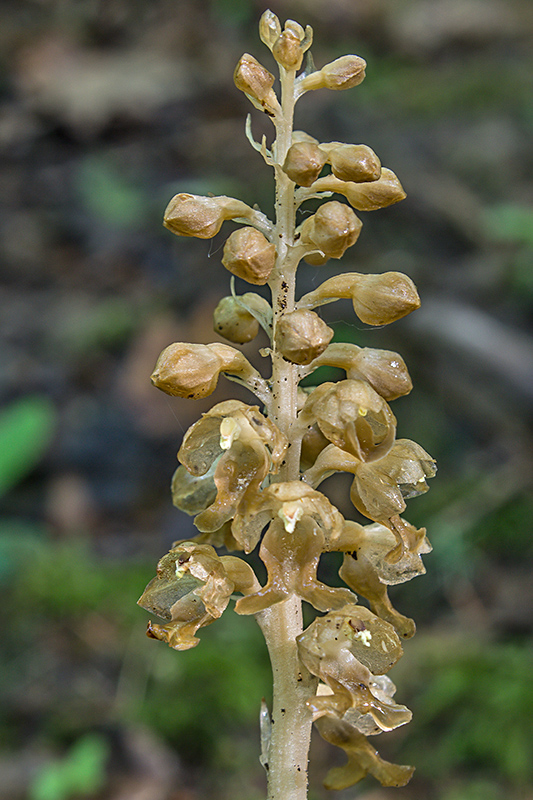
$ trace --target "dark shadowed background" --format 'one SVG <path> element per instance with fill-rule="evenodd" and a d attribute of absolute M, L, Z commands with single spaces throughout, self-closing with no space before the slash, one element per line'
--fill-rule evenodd
<path fill-rule="evenodd" d="M 269 696 L 269 665 L 253 620 L 227 612 L 194 650 L 179 654 L 145 637 L 146 615 L 135 602 L 173 540 L 193 535 L 191 521 L 170 505 L 169 484 L 182 434 L 209 406 L 240 391 L 222 380 L 214 396 L 198 402 L 169 398 L 152 388 L 148 379 L 160 350 L 173 341 L 213 342 L 211 311 L 230 286 L 219 256 L 229 227 L 210 242 L 177 238 L 161 227 L 163 208 L 177 191 L 234 195 L 271 213 L 273 188 L 269 170 L 243 137 L 245 115 L 252 110 L 254 135 L 271 137 L 271 127 L 231 82 L 235 63 L 246 50 L 272 69 L 271 55 L 258 39 L 257 22 L 267 4 L 253 0 L 4 0 L 0 7 L 1 314 L 0 319 L 0 581 L 4 600 L 0 728 L 0 800 L 201 800 L 258 800 L 265 795 L 256 724 L 260 699 Z M 367 80 L 351 92 L 311 92 L 300 101 L 296 124 L 320 140 L 366 143 L 399 175 L 408 197 L 387 210 L 363 214 L 363 234 L 344 259 L 321 268 L 300 267 L 300 293 L 339 271 L 404 271 L 414 279 L 422 298 L 422 309 L 388 328 L 370 330 L 357 321 L 348 303 L 330 304 L 323 313 L 339 340 L 400 351 L 409 365 L 416 389 L 394 404 L 401 436 L 417 440 L 441 466 L 428 494 L 411 502 L 406 516 L 427 529 L 435 551 L 425 559 L 429 574 L 391 592 L 398 609 L 414 617 L 420 629 L 394 672 L 399 698 L 415 711 L 413 723 L 376 743 L 383 755 L 418 767 L 409 787 L 387 791 L 369 781 L 336 797 L 371 800 L 529 800 L 533 796 L 532 579 L 533 253 L 533 5 L 526 0 L 271 0 L 272 11 L 314 27 L 316 66 L 353 52 L 368 60 Z M 330 800 L 320 781 L 340 755 L 318 740 L 313 744 L 310 800 Z M 345 514 L 351 514 L 345 479 L 324 485 Z M 254 342 L 244 352 L 261 367 Z M 335 559 L 324 564 L 324 574 L 335 575 Z"/>

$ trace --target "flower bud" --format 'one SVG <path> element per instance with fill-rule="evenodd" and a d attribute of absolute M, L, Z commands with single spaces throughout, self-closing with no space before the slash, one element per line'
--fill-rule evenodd
<path fill-rule="evenodd" d="M 345 182 L 345 188 L 339 190 L 353 207 L 360 211 L 371 211 L 387 207 L 404 199 L 406 195 L 400 182 L 394 172 L 386 168 L 382 168 L 380 177 L 376 180 L 362 183 Z"/>
<path fill-rule="evenodd" d="M 259 25 L 259 34 L 262 42 L 272 50 L 272 48 L 281 34 L 281 26 L 278 18 L 271 10 L 266 10 L 261 17 Z"/>
<path fill-rule="evenodd" d="M 376 275 L 365 275 L 357 273 L 346 273 L 327 280 L 316 289 L 300 299 L 300 308 L 314 308 L 333 299 L 351 298 L 355 312 L 361 321 L 371 325 L 379 325 L 388 324 L 401 318 L 420 306 L 420 300 L 415 285 L 408 276 L 397 272 L 389 272 Z"/>
<path fill-rule="evenodd" d="M 186 193 L 179 193 L 172 198 L 165 211 L 164 218 L 164 226 L 177 235 L 190 236 L 205 239 L 211 238 L 217 234 L 225 220 L 248 216 L 252 209 L 244 203 L 238 200 L 224 196 L 216 197 L 207 197 L 194 195 Z"/>
<path fill-rule="evenodd" d="M 287 20 L 283 31 L 275 43 L 272 48 L 272 53 L 278 64 L 287 70 L 298 70 L 302 63 L 304 53 L 308 50 L 312 43 L 312 28 L 308 25 L 304 31 L 303 27 L 293 20 Z"/>
<path fill-rule="evenodd" d="M 355 55 L 347 55 L 337 59 L 326 65 L 320 70 L 305 76 L 300 83 L 299 87 L 300 91 L 305 91 L 326 88 L 334 90 L 339 90 L 348 89 L 356 86 L 364 80 L 366 64 L 365 60 Z"/>
<path fill-rule="evenodd" d="M 401 273 L 395 272 L 389 272 L 379 275 L 365 275 L 359 283 L 352 297 L 354 310 L 361 321 L 371 325 L 381 325 L 388 324 L 401 318 L 419 307 L 420 301 L 415 285 L 409 277 Z"/>
<path fill-rule="evenodd" d="M 238 63 L 234 73 L 234 82 L 237 88 L 245 93 L 260 108 L 266 111 L 274 112 L 279 106 L 276 96 L 272 88 L 275 79 L 273 75 L 255 59 L 252 55 L 245 53 L 241 58 Z"/>
<path fill-rule="evenodd" d="M 151 378 L 152 384 L 169 395 L 193 399 L 203 398 L 211 394 L 217 385 L 219 374 L 224 371 L 241 377 L 245 380 L 255 378 L 258 374 L 252 367 L 242 353 L 227 345 L 215 343 L 210 345 L 187 343 L 175 343 L 168 346 L 160 355 Z"/>
<path fill-rule="evenodd" d="M 325 154 L 318 145 L 310 142 L 295 142 L 290 147 L 287 153 L 282 169 L 292 181 L 301 186 L 309 187 L 317 179 L 327 159 Z"/>
<path fill-rule="evenodd" d="M 214 331 L 226 339 L 234 343 L 243 344 L 249 342 L 254 339 L 258 332 L 259 328 L 259 324 L 255 318 L 243 307 L 238 298 L 231 296 L 227 296 L 221 299 L 214 311 L 214 321 L 213 325 Z"/>
<path fill-rule="evenodd" d="M 297 364 L 308 364 L 323 352 L 333 337 L 333 331 L 315 312 L 304 309 L 300 309 L 286 314 L 281 318 L 276 327 L 275 342 L 277 348 L 288 361 Z"/>
<path fill-rule="evenodd" d="M 364 378 L 380 396 L 389 401 L 409 393 L 413 386 L 405 362 L 399 354 L 390 351 L 368 348 L 361 348 L 354 344 L 340 342 L 329 345 L 322 355 L 313 363 L 313 370 L 325 365 L 345 369 L 347 379 Z"/>
<path fill-rule="evenodd" d="M 389 401 L 408 394 L 412 388 L 412 382 L 403 358 L 396 353 L 379 349 L 365 348 L 359 352 L 354 367 L 385 400 Z"/>
<path fill-rule="evenodd" d="M 315 144 L 319 144 L 318 140 L 309 134 L 304 131 L 300 130 L 293 130 L 292 135 L 292 143 L 299 142 L 306 142 Z"/>
<path fill-rule="evenodd" d="M 270 274 L 275 264 L 276 256 L 275 245 L 269 242 L 261 232 L 252 227 L 245 227 L 234 231 L 226 241 L 223 252 L 222 263 L 231 273 L 255 285 L 264 285 L 267 281 Z"/>
<path fill-rule="evenodd" d="M 303 53 L 301 49 L 299 38 L 296 31 L 286 28 L 280 36 L 271 50 L 277 62 L 287 70 L 296 70 L 300 68 L 303 58 Z"/>
<path fill-rule="evenodd" d="M 324 254 L 326 260 L 330 258 L 341 258 L 345 251 L 356 242 L 363 224 L 348 205 L 333 201 L 322 204 L 314 215 L 305 220 L 301 229 L 301 241 L 305 244 L 313 245 Z M 314 265 L 325 262 L 319 254 L 318 263 L 313 254 L 304 258 L 307 262 Z"/>
<path fill-rule="evenodd" d="M 366 145 L 336 144 L 328 150 L 328 160 L 331 165 L 333 175 L 343 181 L 348 181 L 357 183 L 377 181 L 381 175 L 381 163 L 374 151 Z M 324 145 L 320 146 L 325 149 Z"/>
<path fill-rule="evenodd" d="M 174 343 L 167 347 L 161 354 L 156 364 L 151 380 L 153 385 L 170 395 L 197 399 L 207 396 L 213 392 L 216 386 L 222 363 L 218 355 L 210 350 L 208 345 L 184 343 Z"/>

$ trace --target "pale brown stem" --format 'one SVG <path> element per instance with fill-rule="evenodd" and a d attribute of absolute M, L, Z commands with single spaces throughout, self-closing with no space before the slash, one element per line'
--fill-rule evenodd
<path fill-rule="evenodd" d="M 312 719 L 304 701 L 313 693 L 315 680 L 301 664 L 298 657 L 296 638 L 302 631 L 302 602 L 294 595 L 285 601 L 275 605 L 260 615 L 258 621 L 263 631 L 270 656 L 273 674 L 272 736 L 268 756 L 268 800 L 307 800 L 307 769 Z M 274 235 L 277 251 L 277 259 L 270 283 L 272 294 L 274 337 L 277 323 L 286 312 L 294 310 L 296 264 L 290 255 L 294 244 L 295 223 L 294 184 L 278 167 L 276 171 L 276 223 Z M 278 480 L 290 481 L 299 479 L 301 436 L 292 436 L 297 415 L 298 367 L 285 360 L 274 347 L 272 358 L 272 398 L 269 408 L 269 416 L 289 439 L 290 443 L 285 463 L 279 473 Z M 282 165 L 291 142 L 294 107 L 294 71 L 287 71 L 280 67 L 282 94 L 282 114 L 276 124 L 277 134 L 274 153 L 277 165 Z M 293 568 L 288 562 L 285 569 L 289 571 Z"/>

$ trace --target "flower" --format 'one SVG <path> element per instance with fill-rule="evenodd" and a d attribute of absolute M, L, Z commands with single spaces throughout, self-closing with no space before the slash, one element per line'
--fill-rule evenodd
<path fill-rule="evenodd" d="M 246 343 L 253 340 L 259 331 L 259 324 L 255 317 L 243 306 L 238 297 L 234 297 L 230 295 L 222 298 L 219 302 L 214 311 L 213 318 L 213 328 L 219 335 L 232 342 L 240 344 Z"/>
<path fill-rule="evenodd" d="M 304 246 L 308 247 L 311 251 L 305 255 L 305 260 L 312 265 L 322 265 L 330 258 L 340 259 L 348 248 L 356 242 L 362 229 L 362 222 L 348 205 L 333 200 L 322 204 L 315 214 L 305 220 L 301 227 L 300 236 L 300 243 Z"/>
<path fill-rule="evenodd" d="M 245 514 L 236 519 L 234 533 L 237 538 L 251 535 L 248 529 L 251 521 L 254 532 L 256 519 L 260 519 L 263 528 L 266 520 L 272 520 L 261 542 L 259 554 L 267 569 L 268 580 L 263 588 L 237 602 L 235 609 L 239 614 L 252 614 L 284 600 L 292 594 L 296 594 L 319 610 L 326 611 L 355 601 L 355 597 L 349 590 L 341 588 L 330 588 L 318 580 L 316 574 L 320 556 L 341 533 L 343 528 L 343 517 L 324 495 L 299 481 L 274 483 L 256 495 L 255 501 L 250 504 Z"/>
<path fill-rule="evenodd" d="M 417 529 L 399 516 L 406 508 L 405 499 L 419 495 L 429 490 L 425 479 L 436 474 L 435 461 L 419 445 L 409 440 L 397 440 L 385 455 L 370 462 L 366 463 L 345 449 L 330 445 L 320 452 L 313 466 L 304 473 L 304 478 L 310 485 L 318 486 L 322 480 L 337 471 L 351 472 L 354 476 L 350 493 L 351 499 L 358 511 L 368 518 L 389 528 L 396 539 L 396 546 L 389 550 L 386 559 L 393 563 L 404 557 L 406 552 L 413 554 L 428 552 L 424 529 Z"/>
<path fill-rule="evenodd" d="M 264 381 L 241 352 L 227 345 L 216 343 L 206 345 L 180 342 L 169 345 L 160 355 L 151 377 L 152 384 L 169 395 L 193 399 L 203 398 L 211 394 L 217 386 L 219 375 L 224 372 L 235 377 L 255 390 L 258 395 L 264 386 Z"/>
<path fill-rule="evenodd" d="M 354 55 L 347 55 L 341 57 L 326 65 L 320 70 L 311 73 L 301 78 L 299 85 L 299 89 L 300 93 L 311 90 L 326 88 L 334 90 L 342 90 L 352 88 L 358 85 L 364 80 L 365 74 L 366 62 L 361 57 Z"/>
<path fill-rule="evenodd" d="M 311 186 L 319 176 L 327 160 L 327 156 L 317 143 L 305 141 L 296 141 L 289 148 L 282 169 L 291 180 L 298 185 L 306 187 Z"/>
<path fill-rule="evenodd" d="M 381 274 L 373 274 L 345 273 L 328 279 L 316 289 L 302 297 L 299 303 L 299 308 L 313 308 L 336 299 L 348 298 L 352 300 L 354 311 L 362 322 L 372 325 L 385 325 L 398 320 L 420 307 L 420 300 L 415 285 L 408 276 L 397 272 L 388 272 Z"/>
<path fill-rule="evenodd" d="M 347 144 L 335 142 L 326 145 L 320 144 L 321 149 L 327 151 L 328 161 L 331 165 L 333 175 L 340 180 L 358 183 L 363 183 L 380 180 L 381 174 L 381 163 L 374 151 L 365 145 Z"/>
<path fill-rule="evenodd" d="M 253 227 L 247 226 L 233 232 L 226 241 L 224 246 L 222 262 L 229 272 L 255 285 L 265 285 L 274 266 L 276 258 L 276 249 L 274 244 L 268 241 L 262 233 Z"/>
<path fill-rule="evenodd" d="M 336 383 L 328 382 L 321 384 L 310 393 L 299 416 L 299 427 L 309 427 L 316 423 L 325 437 L 335 445 L 358 459 L 371 461 L 387 453 L 393 445 L 396 427 L 396 421 L 388 404 L 365 380 L 344 380 Z"/>
<path fill-rule="evenodd" d="M 343 767 L 331 768 L 324 782 L 325 789 L 340 790 L 353 786 L 368 774 L 372 774 L 384 787 L 398 787 L 406 785 L 414 773 L 414 767 L 403 765 L 396 765 L 382 759 L 366 737 L 353 726 L 346 722 L 328 717 L 323 717 L 314 724 L 324 740 L 343 749 L 348 757 L 347 763 Z"/>
<path fill-rule="evenodd" d="M 398 660 L 403 653 L 401 643 L 392 625 L 378 617 L 365 607 L 351 604 L 318 617 L 297 639 L 300 659 L 311 673 L 321 679 L 330 689 L 331 693 L 311 698 L 307 704 L 315 720 L 325 715 L 359 722 L 364 717 L 362 724 L 365 729 L 371 728 L 372 732 L 391 730 L 408 722 L 411 718 L 411 712 L 404 706 L 398 705 L 392 700 L 393 684 L 383 683 L 381 678 Z"/>
<path fill-rule="evenodd" d="M 250 54 L 245 53 L 238 62 L 234 72 L 234 82 L 237 88 L 245 93 L 255 107 L 273 116 L 280 110 L 279 102 L 272 88 L 275 77 Z"/>
<path fill-rule="evenodd" d="M 217 404 L 187 431 L 177 457 L 193 477 L 206 476 L 210 471 L 216 490 L 214 501 L 196 516 L 194 523 L 201 532 L 212 534 L 233 518 L 244 499 L 253 496 L 269 473 L 277 471 L 287 448 L 287 439 L 273 423 L 260 412 L 257 406 L 249 406 L 239 401 L 231 400 Z"/>
<path fill-rule="evenodd" d="M 166 642 L 176 650 L 190 649 L 198 644 L 199 640 L 195 635 L 199 628 L 210 624 L 223 613 L 234 591 L 246 592 L 255 589 L 257 581 L 251 567 L 241 560 L 231 556 L 219 557 L 212 546 L 185 541 L 177 544 L 158 563 L 156 577 L 150 581 L 138 602 L 140 606 L 170 621 L 164 625 L 148 623 L 147 635 Z"/>

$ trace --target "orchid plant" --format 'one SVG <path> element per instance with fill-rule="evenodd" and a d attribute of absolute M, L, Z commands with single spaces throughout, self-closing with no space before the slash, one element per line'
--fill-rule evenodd
<path fill-rule="evenodd" d="M 209 239 L 218 233 L 226 219 L 240 224 L 224 244 L 222 264 L 232 274 L 256 286 L 269 285 L 271 302 L 253 291 L 238 295 L 233 284 L 214 312 L 214 330 L 232 344 L 172 343 L 159 357 L 152 378 L 153 385 L 172 396 L 201 399 L 212 393 L 221 374 L 247 387 L 258 401 L 254 406 L 232 399 L 217 404 L 187 431 L 178 454 L 179 464 L 172 481 L 173 504 L 193 517 L 199 535 L 189 541 L 178 541 L 164 557 L 138 603 L 164 621 L 148 623 L 148 635 L 179 651 L 199 645 L 198 631 L 218 619 L 233 600 L 237 615 L 254 615 L 265 637 L 273 671 L 273 707 L 261 709 L 261 761 L 268 775 L 268 800 L 306 800 L 310 730 L 314 724 L 324 739 L 346 751 L 347 763 L 326 775 L 325 787 L 342 790 L 370 773 L 386 787 L 407 784 L 414 768 L 383 761 L 369 738 L 408 723 L 412 713 L 393 699 L 395 687 L 387 674 L 402 654 L 402 640 L 413 636 L 416 624 L 392 607 L 386 588 L 425 572 L 421 556 L 431 550 L 424 529 L 417 529 L 403 517 L 407 499 L 425 492 L 436 468 L 433 459 L 414 441 L 396 438 L 396 420 L 389 403 L 413 388 L 406 365 L 398 353 L 330 341 L 334 333 L 315 310 L 340 298 L 351 298 L 356 316 L 366 325 L 387 325 L 420 306 L 414 282 L 401 273 L 370 274 L 348 273 L 331 277 L 314 290 L 296 300 L 296 273 L 301 260 L 315 268 L 340 257 L 357 241 L 363 224 L 356 213 L 384 208 L 405 198 L 400 182 L 367 145 L 317 141 L 308 133 L 292 129 L 295 103 L 311 90 L 350 90 L 365 79 L 365 60 L 350 54 L 317 69 L 310 54 L 313 30 L 288 19 L 283 28 L 275 14 L 266 10 L 259 24 L 260 39 L 270 49 L 279 69 L 280 96 L 274 92 L 274 76 L 251 54 L 242 55 L 233 78 L 256 109 L 269 116 L 276 131 L 272 143 L 254 141 L 249 116 L 246 126 L 247 138 L 273 171 L 276 186 L 275 219 L 234 198 L 177 194 L 167 206 L 163 224 L 176 235 Z M 338 471 L 353 474 L 350 497 L 361 521 L 347 520 L 319 488 L 323 480 Z M 270 338 L 271 377 L 263 377 L 235 346 L 254 339 L 261 326 Z M 316 577 L 321 555 L 333 550 L 344 554 L 340 574 L 345 587 L 330 587 Z M 299 383 L 324 365 L 343 369 L 346 379 L 303 389 Z M 242 554 L 257 549 L 268 575 L 263 586 Z M 313 622 L 303 630 L 302 602 L 318 611 Z M 315 213 L 300 217 L 299 208 L 311 198 L 321 201 Z M 369 607 L 358 603 L 356 593 L 366 599 Z"/>

